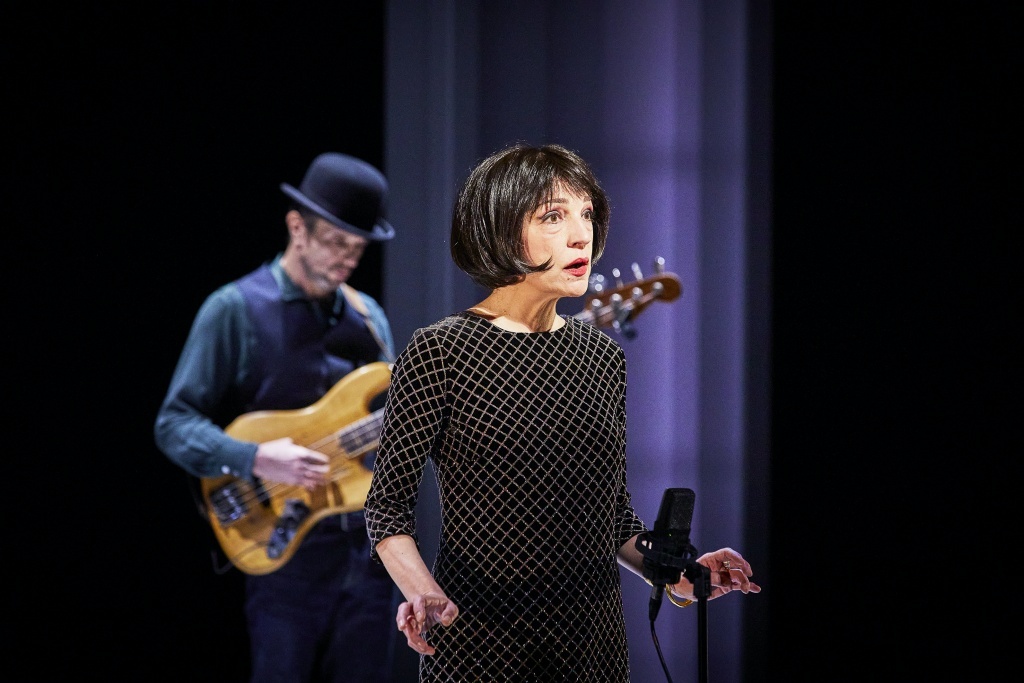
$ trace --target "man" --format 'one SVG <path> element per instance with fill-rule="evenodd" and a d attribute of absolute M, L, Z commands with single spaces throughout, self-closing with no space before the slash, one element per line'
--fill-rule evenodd
<path fill-rule="evenodd" d="M 269 262 L 212 293 L 198 311 L 155 422 L 155 440 L 162 453 L 204 484 L 204 500 L 221 543 L 246 538 L 264 515 L 270 528 L 260 542 L 228 557 L 246 572 L 246 616 L 251 646 L 251 683 L 267 681 L 381 682 L 390 680 L 396 588 L 385 570 L 370 559 L 361 499 L 354 510 L 339 497 L 339 480 L 354 472 L 368 482 L 369 463 L 332 463 L 342 449 L 328 428 L 319 440 L 308 438 L 308 423 L 301 439 L 287 432 L 286 419 L 257 430 L 233 429 L 257 410 L 276 416 L 312 406 L 354 371 L 383 368 L 386 385 L 387 365 L 371 365 L 395 358 L 389 322 L 377 300 L 345 284 L 369 243 L 390 240 L 396 233 L 383 216 L 389 184 L 379 170 L 364 161 L 338 153 L 324 153 L 314 159 L 298 188 L 282 182 L 281 189 L 292 201 L 284 217 L 288 235 L 287 247 Z M 319 407 L 325 422 L 339 414 L 333 404 Z"/>

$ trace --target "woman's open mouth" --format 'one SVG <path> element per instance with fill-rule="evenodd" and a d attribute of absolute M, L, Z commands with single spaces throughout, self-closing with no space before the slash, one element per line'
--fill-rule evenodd
<path fill-rule="evenodd" d="M 580 258 L 570 263 L 564 270 L 575 277 L 581 277 L 586 274 L 589 260 L 585 258 Z"/>

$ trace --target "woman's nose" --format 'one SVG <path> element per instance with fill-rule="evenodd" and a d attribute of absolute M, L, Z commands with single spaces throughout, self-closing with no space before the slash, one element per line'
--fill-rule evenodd
<path fill-rule="evenodd" d="M 584 246 L 592 240 L 593 232 L 591 223 L 582 219 L 576 219 L 571 221 L 571 225 L 569 233 L 569 246 L 578 247 Z"/>

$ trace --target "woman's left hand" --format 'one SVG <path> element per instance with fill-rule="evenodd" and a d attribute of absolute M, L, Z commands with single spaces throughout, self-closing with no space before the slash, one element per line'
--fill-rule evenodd
<path fill-rule="evenodd" d="M 750 580 L 753 572 L 750 565 L 741 554 L 730 548 L 726 547 L 700 556 L 696 561 L 700 564 L 709 568 L 712 589 L 708 599 L 714 599 L 722 596 L 734 590 L 739 590 L 743 593 L 759 593 L 761 589 L 759 585 Z M 671 587 L 673 593 L 686 599 L 695 600 L 693 586 L 687 579 L 683 578 L 679 583 Z"/>

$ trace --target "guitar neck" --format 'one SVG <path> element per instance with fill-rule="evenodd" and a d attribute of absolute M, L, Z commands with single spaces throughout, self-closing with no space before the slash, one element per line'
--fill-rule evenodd
<path fill-rule="evenodd" d="M 337 434 L 339 444 L 344 452 L 351 456 L 359 456 L 373 449 L 378 445 L 381 425 L 383 420 L 384 409 L 381 408 L 352 423 Z"/>

